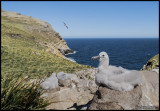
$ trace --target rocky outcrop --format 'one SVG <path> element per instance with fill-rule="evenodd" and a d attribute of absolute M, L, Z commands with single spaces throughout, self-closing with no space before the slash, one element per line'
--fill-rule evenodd
<path fill-rule="evenodd" d="M 110 109 L 115 110 L 128 109 L 132 109 L 137 105 L 138 105 L 139 102 L 142 95 L 142 91 L 140 89 L 141 87 L 139 86 L 135 88 L 134 89 L 134 90 L 126 92 L 122 92 L 109 89 L 105 87 L 100 86 L 95 96 L 94 97 L 93 101 L 89 109 L 92 110 L 112 110 Z"/>
<path fill-rule="evenodd" d="M 63 55 L 70 54 L 68 53 L 73 53 L 74 51 L 70 49 L 58 49 Z"/>
<path fill-rule="evenodd" d="M 89 105 L 88 105 L 92 99 L 94 95 L 94 94 L 97 90 L 98 87 L 97 86 L 94 81 L 95 73 L 98 70 L 96 69 L 88 69 L 86 70 L 82 70 L 76 73 L 65 77 L 64 75 L 61 80 L 59 76 L 58 78 L 59 73 L 57 76 L 59 85 L 59 88 L 58 88 L 51 90 L 46 90 L 46 92 L 41 96 L 51 100 L 49 101 L 53 103 L 52 104 L 45 108 L 48 109 L 55 109 L 59 110 L 72 109 L 82 109 L 85 108 L 86 110 Z M 63 76 L 63 75 L 64 74 L 60 75 Z M 66 78 L 68 79 L 63 79 Z"/>
<path fill-rule="evenodd" d="M 42 96 L 47 96 L 47 98 L 51 100 L 49 101 L 53 103 L 45 108 L 48 109 L 55 109 L 59 110 L 72 109 L 76 109 L 76 107 L 70 108 L 71 107 L 76 103 L 77 105 L 78 103 L 78 107 L 80 105 L 87 104 L 89 100 L 90 101 L 93 97 L 94 96 L 87 91 L 79 91 L 75 88 L 60 87 L 59 91 L 57 91 L 53 93 L 52 92 L 44 93 L 46 94 Z"/>
<path fill-rule="evenodd" d="M 154 72 L 150 71 L 140 71 L 140 75 L 142 76 L 143 83 L 142 81 L 142 96 L 141 100 L 139 104 L 139 106 L 151 106 L 152 108 L 154 107 L 158 109 L 159 109 L 159 73 Z"/>
<path fill-rule="evenodd" d="M 141 70 L 149 70 L 154 71 L 158 73 L 159 71 L 159 54 L 156 55 L 149 60 L 146 64 L 146 66 L 145 64 Z"/>
<path fill-rule="evenodd" d="M 136 86 L 133 90 L 126 92 L 122 92 L 109 89 L 105 87 L 101 86 L 99 88 L 94 96 L 93 100 L 89 108 L 91 110 L 121 110 L 121 109 L 125 110 L 130 109 L 130 110 L 139 109 L 146 109 L 144 110 L 151 109 L 159 109 L 159 74 L 149 71 L 141 71 L 139 72 L 142 77 L 142 83 L 140 86 Z"/>
<path fill-rule="evenodd" d="M 49 99 L 53 103 L 46 108 L 47 109 L 58 109 L 58 110 L 62 109 L 64 110 L 69 109 L 74 110 L 78 109 L 101 110 L 131 110 L 141 109 L 145 110 L 152 109 L 159 109 L 159 74 L 155 72 L 149 71 L 139 71 L 140 76 L 141 74 L 142 80 L 142 84 L 138 86 L 137 86 L 132 90 L 127 92 L 123 92 L 110 89 L 102 86 L 98 87 L 95 83 L 95 75 L 97 72 L 97 68 L 93 69 L 82 70 L 72 75 L 71 78 L 58 80 L 59 84 L 59 87 L 53 90 L 46 90 L 46 91 L 42 97 L 45 97 Z"/>

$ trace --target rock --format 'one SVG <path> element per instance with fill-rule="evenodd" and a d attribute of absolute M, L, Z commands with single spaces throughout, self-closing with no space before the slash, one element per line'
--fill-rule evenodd
<path fill-rule="evenodd" d="M 159 69 L 152 69 L 151 71 L 159 73 Z"/>
<path fill-rule="evenodd" d="M 63 72 L 59 72 L 57 75 L 59 86 L 66 87 L 72 87 L 72 80 L 71 79 L 73 74 L 68 74 Z"/>
<path fill-rule="evenodd" d="M 67 79 L 65 80 L 58 80 L 59 86 L 64 87 L 72 87 L 72 83 L 71 79 Z"/>
<path fill-rule="evenodd" d="M 136 87 L 133 91 L 123 92 L 112 90 L 105 87 L 100 86 L 98 90 L 96 95 L 95 95 L 92 103 L 89 109 L 90 110 L 111 110 L 111 109 L 113 110 L 118 109 L 116 110 L 127 109 L 129 110 L 132 109 L 137 105 L 138 105 L 139 102 L 142 95 L 141 88 L 140 86 Z"/>
<path fill-rule="evenodd" d="M 59 84 L 60 85 L 59 90 L 54 91 L 50 90 L 51 91 L 47 91 L 41 96 L 50 100 L 50 102 L 54 102 L 52 104 L 45 108 L 47 109 L 51 109 L 64 110 L 68 108 L 69 110 L 72 109 L 86 109 L 88 108 L 88 104 L 90 104 L 90 102 L 93 98 L 94 94 L 98 88 L 95 83 L 94 80 L 86 78 L 85 75 L 87 74 L 90 76 L 95 74 L 95 69 L 89 69 L 81 71 L 80 71 L 75 74 L 69 74 L 61 72 L 58 74 L 57 75 L 58 80 Z M 80 79 L 80 77 L 83 77 L 83 79 Z M 76 106 L 74 105 L 75 103 L 76 105 Z"/>
<path fill-rule="evenodd" d="M 81 89 L 85 89 L 85 87 L 89 90 L 90 90 L 90 93 L 93 94 L 97 91 L 98 87 L 95 82 L 95 75 L 97 72 L 97 68 L 93 68 L 95 69 L 90 69 L 82 70 L 78 72 L 76 72 L 77 77 L 81 80 L 78 81 L 81 81 L 79 85 L 85 83 L 86 83 L 86 87 L 85 85 L 80 85 L 84 87 L 84 88 Z"/>
<path fill-rule="evenodd" d="M 71 53 L 74 53 L 74 51 L 70 49 L 57 49 L 64 55 Z"/>
<path fill-rule="evenodd" d="M 70 49 L 66 49 L 65 51 L 65 55 L 70 53 L 74 53 L 74 51 Z"/>
<path fill-rule="evenodd" d="M 142 77 L 143 82 L 142 83 L 142 94 L 143 92 L 142 98 L 140 102 L 139 106 L 151 106 L 153 110 L 155 108 L 153 107 L 158 108 L 159 108 L 159 73 L 154 72 L 150 71 L 141 71 L 139 72 Z"/>
<path fill-rule="evenodd" d="M 88 110 L 88 108 L 90 104 L 92 101 L 92 100 L 87 103 L 88 104 L 80 105 L 78 107 L 77 103 L 74 103 L 73 106 L 72 106 L 66 109 L 72 110 L 73 107 L 75 111 L 76 110 Z"/>
<path fill-rule="evenodd" d="M 82 92 L 77 91 L 77 90 L 76 86 L 75 88 L 61 87 L 60 86 L 60 91 L 54 92 L 55 93 L 49 92 L 47 92 L 42 95 L 42 97 L 46 97 L 51 100 L 49 101 L 54 103 L 50 104 L 52 105 L 47 106 L 47 109 L 51 109 L 64 110 L 72 106 L 73 106 L 74 103 L 77 103 L 78 105 L 85 104 L 93 98 L 93 95 L 86 91 L 80 91 Z"/>
<path fill-rule="evenodd" d="M 75 73 L 78 77 L 78 78 L 82 79 L 93 80 L 95 79 L 95 74 L 97 73 L 98 69 L 96 68 L 92 69 L 88 69 L 79 71 Z"/>
<path fill-rule="evenodd" d="M 156 55 L 149 60 L 146 64 L 146 66 L 145 64 L 141 70 L 147 70 L 158 69 L 159 71 L 159 54 Z"/>
<path fill-rule="evenodd" d="M 21 37 L 21 34 L 17 34 L 12 33 L 8 34 L 11 36 L 9 37 Z"/>
<path fill-rule="evenodd" d="M 100 86 L 98 90 L 94 96 L 93 100 L 89 108 L 89 110 L 117 110 L 115 109 L 119 110 L 123 109 L 126 110 L 143 109 L 145 110 L 150 109 L 154 109 L 159 108 L 159 74 L 149 71 L 141 71 L 139 72 L 142 77 L 142 84 L 138 86 L 137 86 L 132 90 L 127 92 L 123 92 L 117 91 L 111 89 L 105 88 L 107 87 Z"/>

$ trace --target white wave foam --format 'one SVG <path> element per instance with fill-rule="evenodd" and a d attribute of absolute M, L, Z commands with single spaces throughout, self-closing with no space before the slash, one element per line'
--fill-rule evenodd
<path fill-rule="evenodd" d="M 69 57 L 68 59 L 73 62 L 76 62 L 74 59 Z"/>

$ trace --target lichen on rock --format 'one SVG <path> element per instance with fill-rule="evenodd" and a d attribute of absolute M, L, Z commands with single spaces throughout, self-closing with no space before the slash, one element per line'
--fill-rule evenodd
<path fill-rule="evenodd" d="M 148 61 L 146 64 L 146 66 L 145 64 L 141 70 L 146 70 L 159 69 L 159 54 L 156 55 L 149 60 Z"/>

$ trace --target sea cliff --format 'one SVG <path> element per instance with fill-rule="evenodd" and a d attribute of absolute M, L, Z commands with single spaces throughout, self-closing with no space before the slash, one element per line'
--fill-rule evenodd
<path fill-rule="evenodd" d="M 53 53 L 59 56 L 63 57 L 63 55 L 68 53 L 73 52 L 67 45 L 67 44 L 60 34 L 54 30 L 50 24 L 46 22 L 36 18 L 34 18 L 30 16 L 21 15 L 20 13 L 14 12 L 10 12 L 2 10 L 2 16 L 1 14 L 2 22 L 2 26 L 7 25 L 9 25 L 24 31 L 26 32 L 30 32 L 31 36 L 26 38 L 29 39 L 35 42 L 36 42 L 37 45 L 39 45 L 44 48 L 45 51 L 48 51 Z M 6 34 L 13 38 L 19 38 L 23 36 L 25 36 L 24 35 L 17 32 L 16 33 L 11 32 L 13 33 L 8 33 Z"/>
<path fill-rule="evenodd" d="M 5 11 L 1 9 L 1 44 L 1 51 L 2 63 L 1 61 L 2 69 L 2 74 L 7 75 L 12 73 L 18 75 L 27 75 L 31 76 L 35 78 L 40 76 L 41 77 L 48 76 L 52 74 L 50 73 L 63 71 L 69 73 L 74 72 L 77 70 L 89 68 L 90 66 L 85 65 L 81 65 L 71 61 L 64 56 L 65 54 L 73 52 L 68 46 L 66 42 L 59 33 L 54 30 L 50 24 L 46 22 L 36 18 L 34 18 L 30 16 L 26 16 L 16 12 L 11 12 Z"/>

